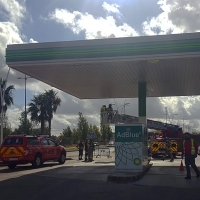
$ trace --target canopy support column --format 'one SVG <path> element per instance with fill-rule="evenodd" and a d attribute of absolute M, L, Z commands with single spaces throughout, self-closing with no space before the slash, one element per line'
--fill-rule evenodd
<path fill-rule="evenodd" d="M 139 123 L 141 123 L 145 126 L 147 125 L 146 112 L 146 82 L 139 82 L 138 85 L 138 105 L 139 119 Z"/>

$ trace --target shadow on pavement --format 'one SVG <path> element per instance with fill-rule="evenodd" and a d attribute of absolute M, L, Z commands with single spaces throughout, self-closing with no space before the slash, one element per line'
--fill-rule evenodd
<path fill-rule="evenodd" d="M 114 164 L 115 162 L 116 161 L 106 162 L 97 162 L 99 161 L 95 162 L 95 164 Z"/>
<path fill-rule="evenodd" d="M 3 173 L 10 173 L 23 171 L 28 170 L 35 170 L 35 168 L 33 168 L 31 164 L 27 164 L 25 165 L 18 165 L 15 169 L 11 169 L 7 168 L 7 165 L 6 167 L 5 165 L 6 169 L 2 169 L 2 171 L 0 168 L 0 174 Z M 53 167 L 59 165 L 58 163 L 44 163 L 40 168 L 40 169 L 49 167 Z"/>
<path fill-rule="evenodd" d="M 162 156 L 158 156 L 160 157 L 152 158 L 151 159 L 152 161 L 157 160 L 155 161 L 159 160 L 162 160 Z M 181 157 L 177 157 L 175 158 L 173 159 L 175 160 L 181 160 Z M 171 157 L 166 157 L 165 160 L 169 160 L 170 158 Z"/>
<path fill-rule="evenodd" d="M 35 173 L 21 176 L 16 178 L 13 178 L 0 182 L 0 198 L 3 200 L 8 200 L 12 199 L 19 200 L 57 200 L 76 199 L 87 200 L 91 199 L 100 200 L 108 200 L 134 199 L 133 197 L 143 200 L 150 199 L 160 199 L 164 200 L 175 199 L 179 199 L 183 200 L 190 199 L 195 200 L 199 199 L 199 189 L 189 188 L 191 189 L 185 189 L 165 187 L 161 187 L 153 185 L 146 186 L 146 185 L 124 184 L 105 183 L 104 181 L 108 174 L 112 173 L 114 170 L 114 166 L 98 166 L 64 166 Z M 177 170 L 177 167 L 173 167 L 169 168 L 165 167 L 159 169 L 156 167 L 150 170 L 146 176 L 150 173 L 151 170 L 165 171 Z M 166 178 L 162 177 L 160 181 L 164 182 Z M 20 169 L 29 169 L 29 167 L 27 166 Z M 153 178 L 148 181 L 152 183 Z"/>

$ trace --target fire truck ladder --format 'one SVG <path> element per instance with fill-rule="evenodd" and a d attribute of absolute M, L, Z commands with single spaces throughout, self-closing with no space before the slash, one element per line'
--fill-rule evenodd
<path fill-rule="evenodd" d="M 101 111 L 101 123 L 104 124 L 132 124 L 139 123 L 139 118 L 137 117 L 124 114 L 118 114 L 117 111 L 110 112 L 108 113 L 107 111 L 103 111 L 102 113 Z M 176 129 L 181 128 L 177 125 L 166 123 L 161 122 L 148 119 L 147 120 L 147 128 L 157 130 L 165 130 L 169 127 L 173 128 L 171 129 Z"/>

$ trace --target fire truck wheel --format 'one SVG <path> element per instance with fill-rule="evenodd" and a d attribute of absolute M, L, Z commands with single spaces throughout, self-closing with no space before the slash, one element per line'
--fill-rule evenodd
<path fill-rule="evenodd" d="M 16 165 L 17 164 L 8 164 L 8 168 L 11 169 L 15 169 Z"/>
<path fill-rule="evenodd" d="M 153 158 L 157 158 L 159 156 L 157 154 L 153 154 L 152 157 Z"/>
<path fill-rule="evenodd" d="M 36 155 L 32 164 L 33 167 L 36 168 L 40 167 L 42 165 L 42 161 L 41 156 L 40 154 L 36 154 Z"/>

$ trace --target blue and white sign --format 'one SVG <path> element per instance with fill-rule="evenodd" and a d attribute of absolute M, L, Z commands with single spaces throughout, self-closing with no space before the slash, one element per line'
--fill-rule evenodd
<path fill-rule="evenodd" d="M 94 132 L 91 132 L 90 135 L 90 139 L 94 139 Z"/>

